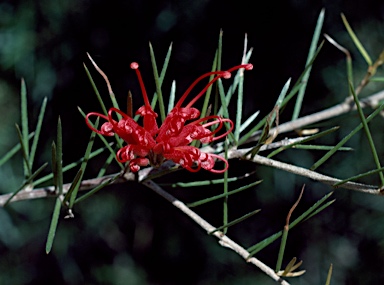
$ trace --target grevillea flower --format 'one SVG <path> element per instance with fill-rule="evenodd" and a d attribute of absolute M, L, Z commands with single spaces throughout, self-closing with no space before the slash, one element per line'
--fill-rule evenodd
<path fill-rule="evenodd" d="M 145 104 L 137 110 L 136 114 L 143 118 L 143 127 L 129 116 L 117 108 L 110 108 L 107 115 L 94 112 L 88 113 L 86 117 L 86 123 L 90 129 L 105 136 L 112 136 L 116 134 L 128 144 L 119 149 L 116 155 L 118 161 L 123 163 L 128 162 L 131 171 L 136 172 L 143 166 L 151 165 L 159 166 L 166 160 L 171 160 L 192 172 L 198 171 L 202 168 L 215 173 L 224 173 L 228 167 L 228 162 L 222 157 L 215 154 L 202 152 L 199 148 L 190 145 L 192 141 L 197 140 L 203 143 L 209 143 L 222 138 L 233 130 L 233 122 L 229 119 L 214 115 L 199 119 L 200 111 L 192 106 L 206 91 L 212 84 L 220 78 L 231 78 L 231 71 L 243 68 L 250 71 L 253 67 L 251 63 L 236 66 L 226 71 L 218 71 L 206 73 L 194 81 L 167 116 L 159 128 L 156 119 L 158 115 L 151 107 L 137 62 L 132 62 L 131 67 L 137 74 Z M 189 103 L 183 106 L 184 102 L 191 91 L 201 80 L 211 75 L 215 76 Z M 100 129 L 96 129 L 91 125 L 89 120 L 90 116 L 96 116 L 105 120 Z M 224 162 L 225 167 L 219 170 L 214 169 L 216 159 Z M 215 136 L 222 128 L 225 122 L 229 123 L 229 129 L 219 136 Z M 213 132 L 209 128 L 213 125 L 217 126 Z M 115 120 L 114 115 L 120 118 Z"/>

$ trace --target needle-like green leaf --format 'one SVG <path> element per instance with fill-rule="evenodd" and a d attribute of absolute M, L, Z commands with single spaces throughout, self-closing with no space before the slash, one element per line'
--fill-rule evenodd
<path fill-rule="evenodd" d="M 344 24 L 348 32 L 354 43 L 365 60 L 367 62 L 368 66 L 372 66 L 372 61 L 369 55 L 352 29 L 347 20 L 344 14 L 342 12 L 341 16 Z"/>
<path fill-rule="evenodd" d="M 243 216 L 221 226 L 210 232 L 209 233 L 210 235 L 218 231 L 220 231 L 234 225 L 239 223 L 251 217 L 262 210 L 258 209 L 256 210 L 251 212 L 244 215 Z M 224 234 L 224 231 L 223 232 Z"/>
<path fill-rule="evenodd" d="M 74 204 L 74 203 L 77 196 L 81 181 L 87 165 L 92 149 L 96 134 L 95 132 L 92 132 L 86 149 L 82 163 L 80 168 L 81 172 L 79 179 L 78 179 L 74 185 L 75 181 L 73 182 L 74 186 L 74 189 L 69 200 L 69 207 L 71 210 Z M 98 127 L 99 123 L 99 119 L 97 119 L 95 125 L 96 129 Z"/>
<path fill-rule="evenodd" d="M 46 245 L 46 253 L 49 254 L 52 248 L 53 243 L 57 228 L 59 216 L 60 216 L 61 203 L 59 198 L 56 198 L 56 201 L 53 213 L 49 230 Z"/>
<path fill-rule="evenodd" d="M 184 188 L 195 187 L 211 185 L 215 185 L 224 183 L 224 178 L 221 179 L 207 180 L 188 182 L 179 182 L 171 184 L 163 183 L 157 183 L 158 185 L 163 186 L 168 185 L 172 187 L 173 188 Z M 239 180 L 241 178 L 236 177 L 232 177 L 227 179 L 228 182 L 231 182 Z"/>
<path fill-rule="evenodd" d="M 172 82 L 170 94 L 168 108 L 168 114 L 174 107 L 175 102 L 176 88 L 176 83 L 174 79 Z"/>
<path fill-rule="evenodd" d="M 224 179 L 223 188 L 225 196 L 223 200 L 223 225 L 228 225 L 228 171 L 225 171 L 224 174 Z M 225 160 L 228 160 L 228 142 L 227 138 L 224 142 L 224 156 Z M 228 226 L 225 227 L 221 229 L 223 229 L 223 233 L 226 234 L 227 232 Z"/>
<path fill-rule="evenodd" d="M 119 174 L 118 174 L 102 183 L 85 194 L 77 198 L 74 202 L 74 204 L 75 204 L 84 200 L 87 198 L 88 198 L 94 194 L 110 184 L 112 184 L 115 180 L 121 176 L 120 172 Z"/>
<path fill-rule="evenodd" d="M 240 133 L 244 131 L 251 123 L 253 123 L 257 116 L 259 115 L 260 111 L 257 111 L 249 117 L 240 127 Z"/>
<path fill-rule="evenodd" d="M 31 167 L 33 166 L 34 159 L 38 143 L 41 129 L 42 124 L 44 116 L 47 103 L 47 97 L 44 98 L 44 99 L 39 113 L 37 125 L 36 126 L 34 138 L 32 144 L 30 155 L 29 159 Z"/>
<path fill-rule="evenodd" d="M 57 185 L 58 193 L 60 196 L 63 192 L 63 180 L 62 161 L 62 156 L 63 152 L 62 143 L 62 129 L 61 120 L 59 116 L 58 120 L 57 129 L 57 136 L 56 155 L 56 160 L 57 180 Z"/>
<path fill-rule="evenodd" d="M 208 198 L 187 204 L 188 207 L 194 207 L 210 202 L 226 197 L 240 192 L 248 189 L 261 183 L 263 181 L 261 180 L 260 180 L 239 188 L 235 190 L 230 191 L 227 193 L 225 193 Z"/>
<path fill-rule="evenodd" d="M 381 168 L 372 170 L 371 170 L 367 172 L 362 173 L 358 175 L 353 176 L 338 182 L 332 185 L 335 187 L 337 187 L 347 182 L 356 180 L 367 176 L 379 173 L 384 171 L 384 167 Z"/>
<path fill-rule="evenodd" d="M 29 163 L 28 152 L 27 154 L 28 148 L 28 142 L 27 140 L 27 145 L 25 144 L 22 132 L 17 124 L 16 123 L 16 128 L 19 139 L 20 144 L 24 161 L 25 176 L 26 178 L 31 176 L 31 168 Z"/>
<path fill-rule="evenodd" d="M 7 200 L 4 204 L 3 206 L 5 207 L 12 199 L 15 196 L 22 190 L 27 186 L 31 185 L 33 181 L 34 178 L 39 175 L 44 168 L 49 164 L 47 162 L 40 167 L 29 177 L 23 183 L 16 191 L 12 193 L 12 194 Z"/>
<path fill-rule="evenodd" d="M 289 229 L 291 229 L 301 222 L 312 216 L 316 213 L 316 214 L 323 210 L 327 207 L 333 203 L 333 201 L 327 202 L 326 204 L 322 205 L 326 199 L 328 199 L 333 193 L 334 192 L 330 192 L 318 201 L 306 211 L 297 218 L 291 223 L 289 225 Z M 263 249 L 282 236 L 283 231 L 280 231 L 276 233 L 263 240 L 256 244 L 248 248 L 247 250 L 250 254 L 249 257 L 253 256 L 254 255 L 258 252 Z"/>
<path fill-rule="evenodd" d="M 329 151 L 321 158 L 315 163 L 311 166 L 310 170 L 314 170 L 316 169 L 326 161 L 337 151 L 351 138 L 359 131 L 363 128 L 363 124 L 361 123 L 345 137 L 332 149 Z M 384 103 L 383 103 L 370 115 L 366 118 L 366 122 L 368 123 L 369 122 L 384 109 Z"/>
<path fill-rule="evenodd" d="M 107 115 L 107 110 L 105 106 L 104 102 L 92 77 L 86 65 L 84 63 L 83 65 L 84 67 L 91 84 L 95 92 L 97 98 L 99 102 L 104 114 Z M 91 61 L 93 62 L 92 58 Z"/>
<path fill-rule="evenodd" d="M 82 158 L 75 162 L 73 162 L 63 167 L 63 173 L 69 170 L 74 168 L 83 162 L 84 158 Z M 53 173 L 46 175 L 39 179 L 34 182 L 34 183 L 36 186 L 41 184 L 52 179 L 53 179 Z M 106 150 L 106 148 L 101 148 L 91 153 L 89 158 L 92 158 L 100 154 Z M 114 154 L 113 157 L 115 156 Z M 55 152 L 56 154 L 56 151 Z"/>
<path fill-rule="evenodd" d="M 315 29 L 312 39 L 308 55 L 306 65 L 308 65 L 312 58 L 315 53 L 319 40 L 324 20 L 325 9 L 322 9 L 319 15 Z M 292 120 L 298 119 L 301 108 L 306 88 L 309 78 L 312 67 L 313 66 L 311 66 L 304 75 L 302 81 L 303 83 L 299 91 L 296 101 L 295 106 L 292 117 Z"/>
<path fill-rule="evenodd" d="M 334 146 L 316 145 L 304 145 L 298 144 L 292 147 L 293 148 L 297 149 L 314 150 L 331 150 L 336 147 Z M 340 151 L 351 151 L 354 149 L 350 147 L 341 147 L 337 150 Z"/>
<path fill-rule="evenodd" d="M 21 149 L 21 145 L 22 144 L 18 143 L 8 151 L 6 153 L 0 160 L 0 166 L 7 162 L 7 161 Z M 31 139 L 33 137 L 34 133 L 31 133 L 28 138 Z"/>
<path fill-rule="evenodd" d="M 212 85 L 210 85 L 206 92 L 204 99 L 204 101 L 200 118 L 202 118 L 206 117 L 207 113 L 208 107 L 210 100 L 212 89 Z M 211 72 L 212 72 L 216 71 L 217 67 L 218 55 L 218 50 L 216 50 L 214 60 L 212 64 Z M 209 77 L 209 82 L 214 78 L 214 74 Z"/>
<path fill-rule="evenodd" d="M 339 127 L 334 127 L 332 128 L 327 130 L 310 136 L 300 141 L 284 146 L 281 147 L 270 153 L 267 157 L 270 158 L 284 150 L 291 148 L 309 141 L 317 139 L 321 137 L 329 134 L 339 129 Z"/>
<path fill-rule="evenodd" d="M 68 188 L 68 192 L 65 195 L 62 203 L 65 205 L 69 200 L 72 195 L 73 191 L 76 189 L 76 185 L 78 185 L 81 181 L 81 179 L 83 175 L 83 170 L 80 168 L 77 173 L 71 184 L 69 190 Z"/>
<path fill-rule="evenodd" d="M 322 42 L 317 49 L 316 52 L 308 65 L 307 65 L 302 73 L 291 90 L 289 94 L 286 95 L 284 100 L 281 105 L 281 109 L 282 108 L 296 95 L 300 88 L 303 83 L 302 82 L 303 77 L 306 73 L 309 68 L 313 65 L 313 63 L 317 57 L 324 43 L 325 42 Z M 255 135 L 258 130 L 264 125 L 268 117 L 268 115 L 261 120 L 253 128 L 240 138 L 238 145 L 241 145 L 245 143 L 250 137 Z"/>
<path fill-rule="evenodd" d="M 350 84 L 350 92 L 352 93 L 358 112 L 360 118 L 362 122 L 365 133 L 373 156 L 377 169 L 381 169 L 381 164 L 379 158 L 373 139 L 366 119 L 358 98 L 351 82 L 349 82 Z M 384 186 L 384 175 L 380 170 L 379 175 L 381 183 L 381 187 Z"/>
<path fill-rule="evenodd" d="M 31 175 L 31 165 L 29 161 L 29 142 L 28 135 L 29 137 L 28 119 L 27 98 L 26 84 L 25 83 L 24 79 L 22 79 L 21 82 L 21 143 L 24 150 L 23 149 L 24 163 L 24 173 L 25 177 L 27 177 Z"/>
<path fill-rule="evenodd" d="M 164 103 L 161 89 L 161 85 L 158 72 L 156 61 L 153 49 L 151 43 L 149 43 L 150 53 L 151 60 L 153 71 L 156 87 L 156 92 L 159 103 L 159 105 L 161 121 L 164 121 L 166 116 L 165 111 Z"/>
<path fill-rule="evenodd" d="M 333 264 L 331 264 L 328 272 L 326 281 L 325 285 L 329 285 L 331 284 L 331 280 L 333 268 Z"/>

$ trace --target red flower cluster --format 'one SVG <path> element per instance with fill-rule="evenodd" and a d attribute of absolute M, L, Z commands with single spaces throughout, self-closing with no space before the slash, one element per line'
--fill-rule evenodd
<path fill-rule="evenodd" d="M 124 140 L 127 144 L 117 152 L 117 160 L 123 163 L 128 161 L 131 172 L 136 172 L 143 166 L 150 164 L 154 166 L 158 166 L 166 160 L 171 160 L 179 164 L 184 168 L 192 172 L 198 171 L 202 168 L 215 173 L 222 173 L 226 171 L 228 167 L 228 162 L 220 156 L 209 153 L 205 153 L 190 144 L 193 140 L 199 140 L 203 143 L 209 143 L 225 136 L 233 130 L 233 122 L 229 119 L 222 118 L 216 115 L 207 116 L 206 118 L 197 119 L 200 115 L 200 111 L 192 106 L 206 91 L 212 84 L 220 78 L 231 78 L 230 72 L 242 68 L 249 70 L 253 68 L 252 64 L 247 64 L 236 66 L 226 71 L 209 72 L 201 76 L 193 82 L 167 116 L 159 129 L 156 120 L 158 115 L 151 107 L 137 63 L 133 62 L 130 67 L 135 70 L 138 77 L 141 88 L 144 101 L 144 105 L 137 110 L 136 114 L 140 115 L 143 119 L 143 126 L 141 126 L 129 116 L 116 108 L 110 108 L 108 112 L 108 116 L 94 112 L 88 113 L 86 117 L 86 122 L 89 128 L 97 133 L 107 136 L 112 136 L 116 134 Z M 216 75 L 199 94 L 184 107 L 181 106 L 191 91 L 200 80 L 212 75 Z M 92 116 L 101 117 L 107 121 L 101 126 L 100 130 L 96 129 L 90 124 L 89 119 Z M 214 169 L 215 159 L 219 159 L 225 163 L 224 169 L 220 170 Z M 222 129 L 224 122 L 228 122 L 231 128 L 217 137 L 213 136 Z M 117 120 L 113 119 L 114 112 L 118 114 L 123 118 Z M 217 125 L 214 131 L 207 129 L 213 125 Z M 191 122 L 185 123 L 192 120 L 196 120 Z"/>

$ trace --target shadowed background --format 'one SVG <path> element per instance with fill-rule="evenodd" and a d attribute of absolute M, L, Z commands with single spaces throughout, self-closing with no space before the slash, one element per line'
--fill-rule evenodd
<path fill-rule="evenodd" d="M 251 60 L 255 68 L 246 74 L 244 116 L 248 116 L 259 109 L 262 117 L 271 110 L 282 87 L 290 76 L 295 81 L 303 70 L 313 31 L 321 8 L 327 9 L 323 30 L 352 51 L 357 83 L 366 71 L 366 64 L 354 47 L 342 24 L 340 13 L 344 13 L 374 60 L 380 52 L 384 41 L 383 25 L 384 5 L 378 1 L 291 1 L 266 1 L 258 3 L 256 8 L 247 1 L 200 1 L 37 1 L 1 1 L 0 9 L 0 156 L 18 142 L 14 124 L 20 122 L 19 105 L 20 79 L 25 78 L 28 90 L 30 129 L 34 128 L 42 100 L 46 95 L 48 102 L 35 168 L 50 160 L 50 146 L 56 134 L 56 125 L 59 114 L 63 123 L 64 149 L 64 164 L 77 160 L 83 155 L 90 133 L 77 109 L 79 105 L 85 112 L 101 111 L 83 67 L 83 61 L 87 65 L 104 97 L 108 96 L 106 85 L 85 56 L 87 51 L 108 76 L 120 105 L 124 107 L 128 89 L 133 92 L 135 110 L 142 105 L 138 80 L 128 65 L 133 61 L 139 62 L 148 93 L 152 95 L 155 89 L 147 43 L 152 42 L 159 67 L 163 63 L 169 44 L 173 42 L 173 52 L 162 89 L 165 97 L 169 93 L 172 80 L 176 80 L 176 93 L 179 97 L 194 79 L 211 69 L 220 29 L 223 33 L 222 68 L 226 69 L 241 63 L 244 35 L 248 33 L 248 46 L 254 48 Z M 75 210 L 75 220 L 61 220 L 52 253 L 45 255 L 45 244 L 54 200 L 17 202 L 0 211 L 0 284 L 38 284 L 49 282 L 53 284 L 251 284 L 274 284 L 263 273 L 247 264 L 235 254 L 219 246 L 214 238 L 209 237 L 191 221 L 149 190 L 137 184 L 131 183 L 107 188 L 80 204 Z M 383 281 L 383 200 L 376 197 L 336 190 L 336 203 L 318 216 L 295 228 L 289 235 L 285 263 L 294 256 L 303 259 L 307 274 L 291 284 L 324 284 L 329 264 L 334 263 L 333 284 L 378 284 Z M 229 230 L 229 236 L 245 246 L 249 246 L 283 228 L 286 214 L 298 195 L 303 183 L 310 183 L 296 214 L 300 213 L 332 189 L 280 171 L 231 160 L 230 177 L 257 170 L 255 174 L 229 187 L 233 189 L 259 179 L 265 179 L 262 185 L 229 198 L 229 220 L 261 207 L 262 212 Z M 307 114 L 342 101 L 347 93 L 344 55 L 326 43 L 312 70 L 302 113 Z M 323 173 L 343 178 L 374 168 L 364 136 L 357 136 L 349 144 L 357 151 L 339 154 L 320 169 Z M 13 192 L 23 179 L 20 155 L 0 169 L 0 193 Z M 213 187 L 169 189 L 169 191 L 185 202 L 193 201 L 221 193 L 222 189 Z M 343 127 L 338 133 L 321 142 L 333 145 L 359 122 L 358 117 L 349 115 L 319 126 L 324 129 L 336 125 Z M 308 167 L 323 153 L 293 150 L 282 153 L 277 159 Z M 200 207 L 195 210 L 216 226 L 221 226 L 221 201 Z M 209 173 L 190 174 L 184 171 L 162 178 L 159 182 L 165 183 L 193 181 L 212 178 Z M 274 268 L 279 244 L 275 243 L 256 256 Z M 103 162 L 100 157 L 89 164 L 85 178 L 93 177 Z M 379 120 L 371 126 L 377 142 L 384 140 Z M 375 83 L 363 90 L 362 97 L 382 88 L 382 84 Z M 293 106 L 292 102 L 281 116 L 283 121 L 289 120 Z M 71 182 L 75 172 L 65 174 L 65 182 Z M 363 182 L 378 183 L 377 177 L 370 177 Z"/>

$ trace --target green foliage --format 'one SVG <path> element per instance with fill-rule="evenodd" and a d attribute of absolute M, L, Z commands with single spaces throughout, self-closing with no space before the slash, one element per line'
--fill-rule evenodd
<path fill-rule="evenodd" d="M 37 116 L 29 111 L 27 89 L 23 79 L 21 85 L 20 126 L 15 124 L 19 142 L 3 155 L 0 161 L 0 167 L 5 167 L 14 160 L 22 161 L 23 181 L 2 195 L 0 204 L 6 207 L 4 222 L 0 228 L 0 240 L 6 240 L 7 227 L 17 231 L 22 224 L 22 215 L 29 222 L 44 221 L 45 237 L 49 222 L 46 201 L 36 201 L 37 206 L 29 206 L 31 202 L 10 203 L 18 200 L 52 196 L 55 201 L 44 250 L 58 260 L 65 276 L 68 272 L 78 277 L 71 280 L 84 280 L 78 268 L 67 269 L 77 263 L 67 252 L 83 255 L 85 259 L 93 256 L 87 243 L 99 239 L 93 249 L 105 243 L 113 253 L 113 264 L 92 268 L 95 283 L 119 284 L 113 276 L 129 276 L 129 281 L 136 280 L 137 284 L 151 283 L 150 274 L 142 271 L 147 258 L 152 259 L 152 251 L 159 247 L 161 254 L 154 259 L 158 265 L 175 269 L 183 256 L 189 258 L 202 249 L 205 255 L 197 257 L 210 271 L 196 274 L 218 276 L 215 284 L 228 276 L 213 268 L 212 264 L 233 264 L 239 277 L 245 265 L 231 259 L 226 251 L 221 252 L 211 240 L 218 237 L 220 244 L 239 252 L 226 238 L 233 236 L 239 246 L 262 240 L 247 248 L 245 259 L 250 262 L 256 255 L 268 265 L 277 262 L 274 278 L 297 277 L 308 271 L 302 282 L 324 282 L 325 270 L 320 278 L 314 278 L 312 267 L 323 261 L 309 259 L 326 248 L 331 252 L 338 242 L 347 237 L 335 237 L 331 240 L 313 239 L 317 231 L 329 231 L 329 227 L 340 229 L 341 216 L 351 224 L 345 231 L 358 232 L 364 223 L 362 217 L 369 217 L 370 212 L 380 213 L 383 204 L 379 198 L 373 203 L 344 189 L 337 190 L 337 201 L 328 199 L 332 192 L 319 199 L 318 193 L 328 192 L 330 186 L 318 186 L 322 183 L 340 188 L 357 181 L 357 185 L 374 187 L 378 197 L 384 184 L 383 168 L 379 159 L 382 155 L 380 128 L 373 124 L 373 119 L 383 110 L 384 105 L 371 104 L 375 109 L 368 117 L 363 109 L 368 103 L 362 104 L 361 91 L 372 82 L 382 83 L 382 76 L 373 77 L 383 62 L 384 52 L 373 61 L 354 31 L 343 14 L 342 20 L 353 43 L 368 65 L 368 70 L 356 88 L 353 83 L 355 79 L 351 53 L 327 35 L 327 40 L 346 54 L 347 71 L 345 75 L 349 96 L 345 101 L 355 105 L 360 121 L 347 120 L 336 127 L 333 120 L 306 126 L 316 128 L 316 133 L 286 145 L 278 128 L 286 117 L 283 110 L 296 122 L 301 112 L 304 93 L 313 87 L 307 84 L 314 62 L 318 60 L 323 44 L 318 45 L 324 20 L 324 8 L 318 18 L 305 68 L 293 85 L 289 78 L 279 94 L 258 94 L 257 102 L 277 97 L 274 107 L 256 106 L 261 111 L 247 110 L 248 99 L 245 91 L 248 83 L 241 69 L 228 81 L 219 80 L 207 90 L 201 114 L 202 118 L 209 113 L 218 114 L 225 118 L 234 118 L 234 131 L 226 141 L 204 145 L 203 149 L 231 160 L 231 168 L 221 176 L 208 176 L 204 173 L 188 174 L 173 163 L 165 163 L 158 168 L 146 168 L 135 175 L 127 171 L 128 167 L 117 160 L 115 154 L 126 142 L 116 136 L 114 141 L 110 142 L 100 135 L 92 132 L 81 159 L 67 164 L 66 157 L 74 148 L 66 148 L 65 137 L 69 133 L 62 115 L 58 116 L 55 141 L 51 145 L 51 171 L 46 169 L 48 163 L 40 161 L 39 146 L 44 147 L 41 137 L 46 123 L 47 96 L 43 100 Z M 310 194 L 300 204 L 296 203 L 287 216 L 283 230 L 276 232 L 285 221 L 279 210 L 291 204 L 294 181 L 298 184 L 302 183 L 301 179 L 253 164 L 266 151 L 265 157 L 288 162 L 292 165 L 312 165 L 311 169 L 337 177 L 343 175 L 347 177 L 335 183 L 319 179 L 309 187 Z M 152 98 L 152 106 L 159 110 L 161 122 L 166 118 L 166 100 L 162 86 L 167 86 L 166 76 L 173 44 L 168 49 L 160 72 L 151 43 L 148 56 L 153 68 L 155 92 Z M 117 108 L 121 102 L 118 94 L 113 92 L 109 79 L 88 54 L 93 65 L 106 82 L 109 97 L 105 96 L 102 88 L 98 88 L 85 64 L 84 68 L 104 114 L 111 105 Z M 247 49 L 249 39 L 245 38 L 243 54 L 227 54 L 223 42 L 223 31 L 220 32 L 211 71 L 223 70 L 229 55 L 244 63 L 249 62 L 254 49 Z M 201 232 L 186 224 L 184 220 L 178 223 L 179 213 L 168 209 L 171 203 L 192 219 L 212 236 L 201 241 Z M 168 112 L 173 108 L 177 94 L 174 80 L 169 93 Z M 246 284 L 255 283 L 261 273 L 255 269 L 247 280 Z M 358 146 L 362 129 L 368 141 L 366 148 Z M 303 263 L 291 254 L 305 257 L 306 270 L 295 271 Z M 288 233 L 302 238 L 305 242 L 288 241 Z M 159 194 L 170 203 L 165 205 L 163 200 L 154 197 L 148 188 Z M 291 215 L 296 206 L 301 215 L 290 222 Z M 306 132 L 292 127 L 298 133 L 287 133 L 289 139 Z M 30 120 L 37 117 L 36 129 L 31 133 Z M 93 238 L 82 245 L 83 231 Z M 365 171 L 371 157 L 376 169 Z M 381 217 L 377 217 L 376 232 L 381 233 Z M 325 284 L 331 284 L 332 268 L 331 264 Z M 84 126 L 81 118 L 75 118 L 83 124 L 73 125 L 71 131 Z M 340 213 L 342 206 L 349 205 L 353 210 Z M 343 265 L 339 260 L 329 260 L 329 254 L 325 262 Z M 128 109 L 132 109 L 132 95 L 128 95 Z M 63 222 L 63 218 L 75 218 L 74 210 L 79 213 L 74 220 Z M 364 158 L 364 163 L 357 163 L 356 154 Z M 354 246 L 363 242 L 350 237 Z M 324 150 L 328 152 L 319 159 L 318 152 Z M 28 236 L 29 232 L 20 230 L 20 236 Z M 161 220 L 161 226 L 155 227 L 154 220 Z M 273 242 L 281 238 L 280 249 Z M 89 164 L 90 158 L 97 158 L 95 163 Z M 244 122 L 245 111 L 251 114 Z M 282 143 L 274 150 L 273 143 Z M 283 261 L 290 260 L 283 270 Z M 289 105 L 295 97 L 295 107 Z M 239 284 L 240 277 L 231 284 Z M 342 93 L 341 88 L 331 92 Z M 85 118 L 85 113 L 79 108 L 81 115 Z M 313 140 L 314 145 L 304 144 Z M 196 201 L 185 204 L 181 201 Z M 37 48 L 34 40 L 32 49 Z M 100 125 L 97 120 L 92 126 Z M 348 141 L 351 146 L 343 147 Z M 260 112 L 264 118 L 257 118 Z M 366 155 L 369 148 L 372 155 Z M 268 217 L 268 210 L 274 214 Z M 186 266 L 190 271 L 194 266 Z M 133 268 L 131 273 L 125 268 Z M 108 191 L 99 191 L 108 187 Z"/>

